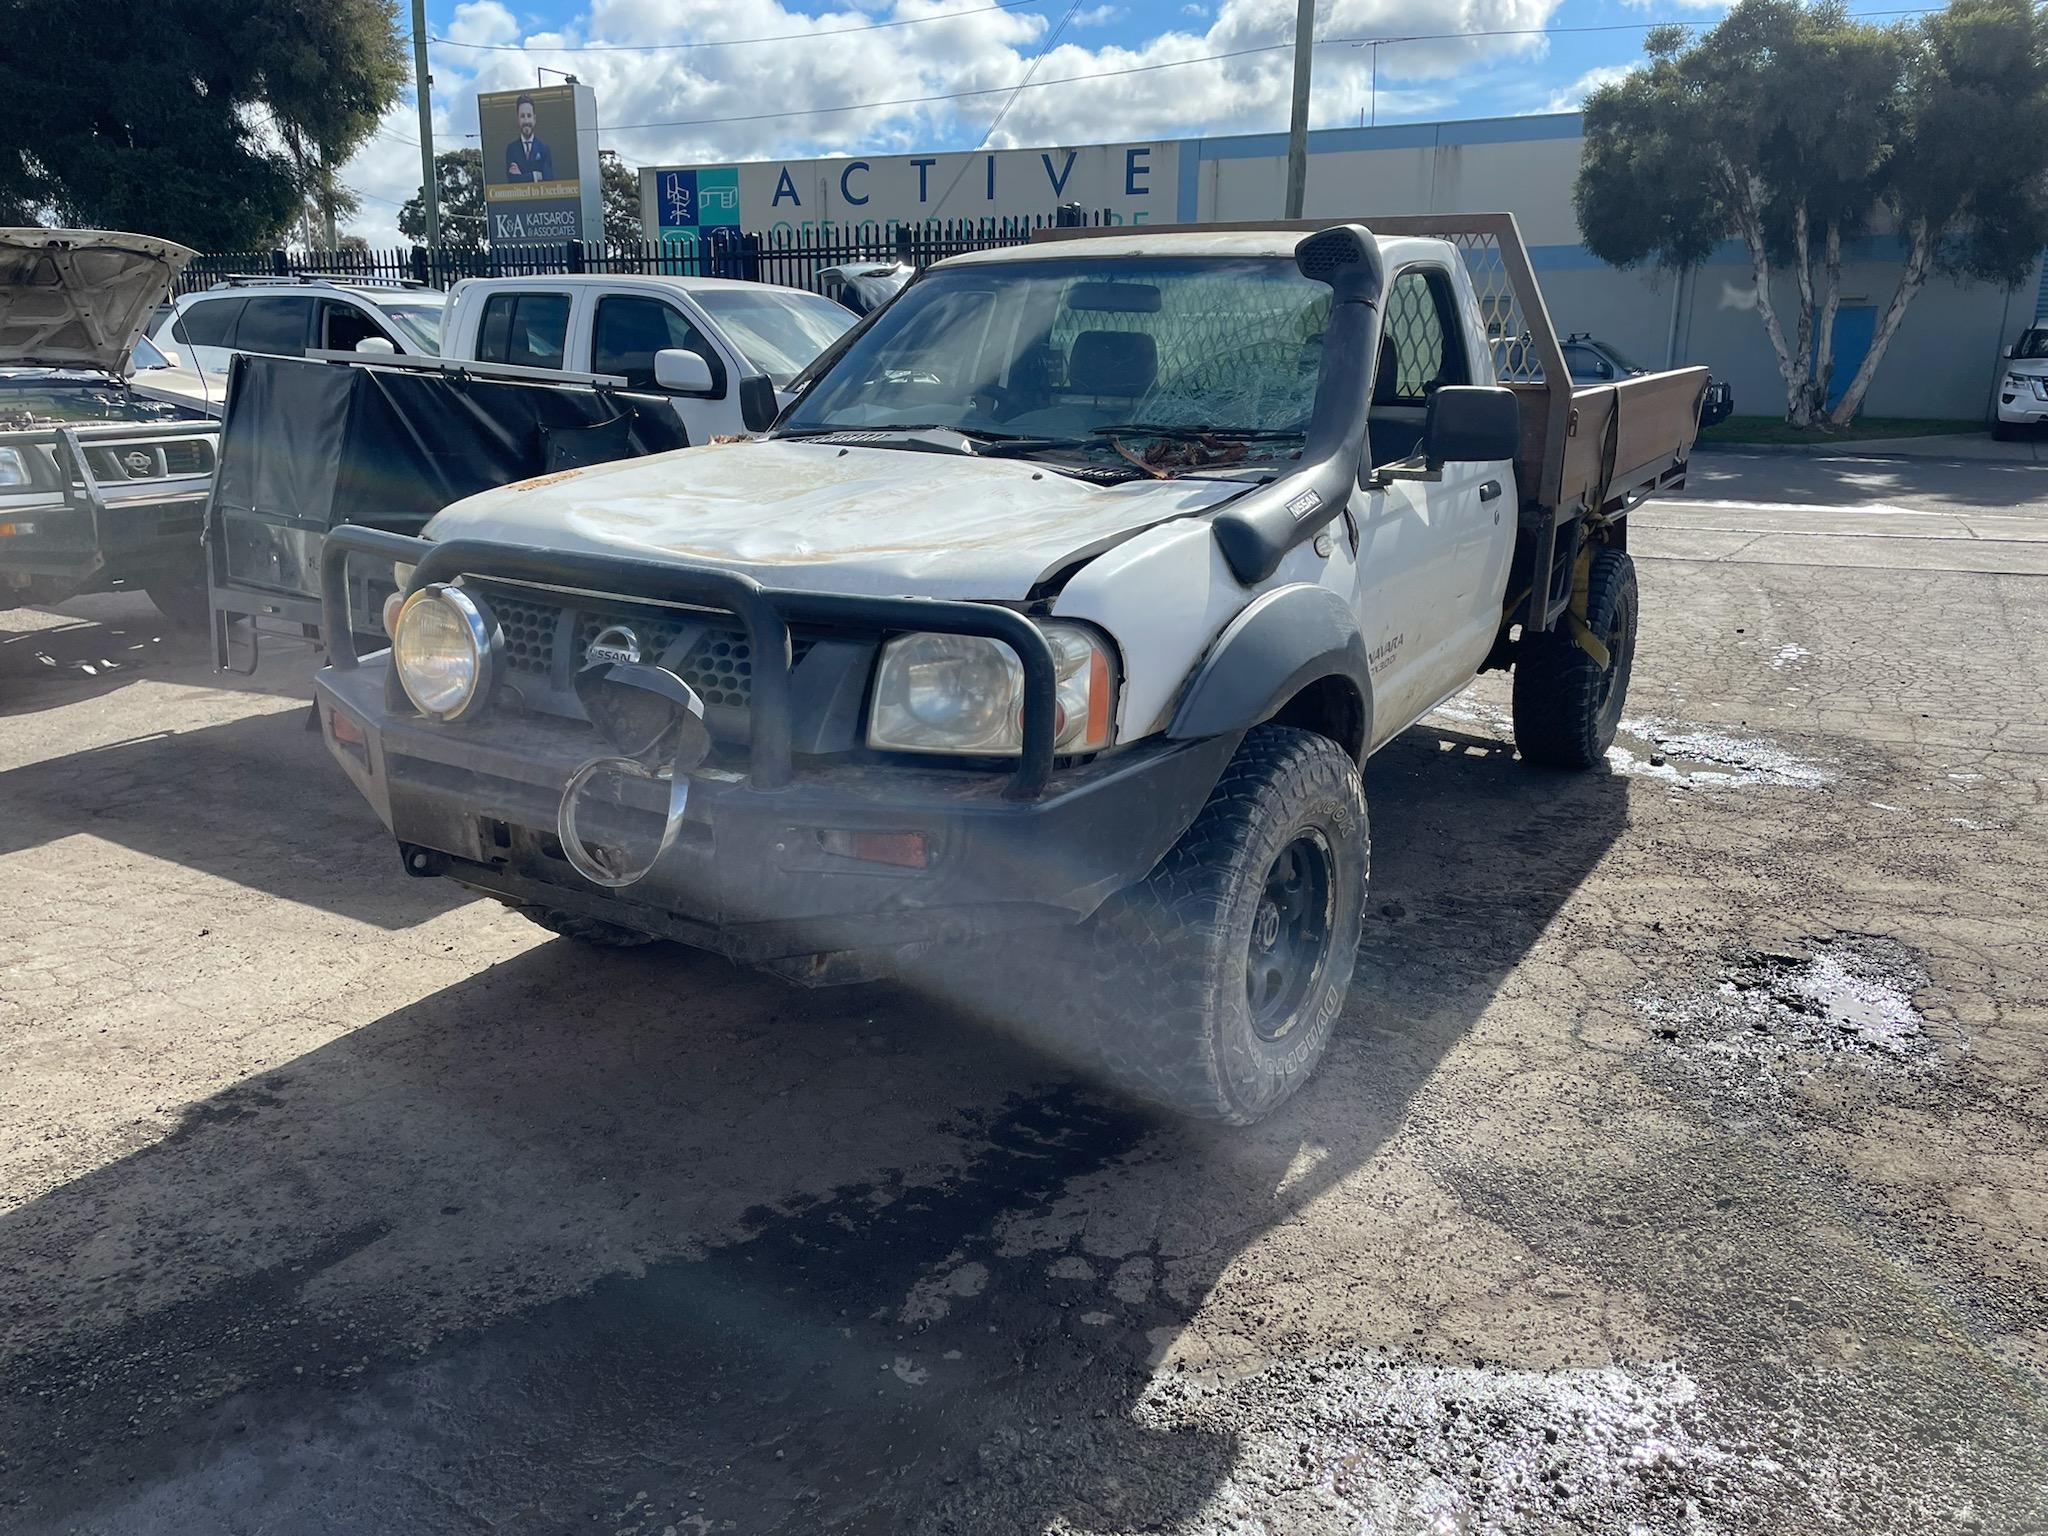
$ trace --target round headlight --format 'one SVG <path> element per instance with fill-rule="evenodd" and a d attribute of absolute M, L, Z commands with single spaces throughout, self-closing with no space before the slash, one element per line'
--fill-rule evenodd
<path fill-rule="evenodd" d="M 394 662 L 405 693 L 422 713 L 442 721 L 461 717 L 479 699 L 488 697 L 495 625 L 486 608 L 460 589 L 435 583 L 414 593 L 401 607 L 392 636 Z"/>

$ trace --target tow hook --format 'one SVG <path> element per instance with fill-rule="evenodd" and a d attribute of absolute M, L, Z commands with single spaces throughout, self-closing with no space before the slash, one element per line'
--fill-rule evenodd
<path fill-rule="evenodd" d="M 711 745 L 701 698 L 680 677 L 660 666 L 599 660 L 583 668 L 574 685 L 587 715 L 615 751 L 583 762 L 567 779 L 558 809 L 558 835 L 564 858 L 579 875 L 601 888 L 620 889 L 637 883 L 663 858 L 678 837 L 687 806 L 691 772 L 707 757 Z M 628 862 L 624 851 L 608 843 L 587 842 L 579 828 L 579 812 L 597 785 L 608 785 L 611 805 L 623 805 L 621 790 L 625 779 L 666 781 L 669 787 L 662 829 L 651 854 L 636 864 Z"/>
<path fill-rule="evenodd" d="M 440 877 L 446 873 L 449 861 L 445 853 L 419 845 L 401 843 L 400 848 L 402 864 L 408 875 L 423 879 Z"/>

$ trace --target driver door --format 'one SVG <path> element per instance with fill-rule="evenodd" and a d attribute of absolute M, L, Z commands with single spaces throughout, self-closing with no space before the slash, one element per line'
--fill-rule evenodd
<path fill-rule="evenodd" d="M 1511 464 L 1454 462 L 1427 470 L 1422 445 L 1430 397 L 1440 387 L 1473 383 L 1470 341 L 1458 301 L 1462 273 L 1421 262 L 1398 271 L 1388 286 L 1382 339 L 1369 416 L 1372 485 L 1354 492 L 1351 506 L 1360 531 L 1358 615 L 1374 686 L 1374 745 L 1389 739 L 1471 680 L 1494 639 L 1513 534 Z"/>

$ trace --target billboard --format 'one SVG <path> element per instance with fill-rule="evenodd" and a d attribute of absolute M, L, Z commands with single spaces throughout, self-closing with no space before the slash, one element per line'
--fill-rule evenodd
<path fill-rule="evenodd" d="M 1090 212 L 1106 211 L 1116 223 L 1170 222 L 1176 209 L 1180 144 L 1156 141 L 1108 145 L 646 168 L 642 172 L 642 218 L 649 241 L 692 243 L 727 227 L 759 232 L 799 230 L 825 235 L 940 220 L 1049 216 L 1062 204 L 1077 203 Z"/>
<path fill-rule="evenodd" d="M 477 102 L 490 242 L 495 246 L 550 245 L 580 239 L 599 240 L 603 235 L 594 92 L 588 86 L 572 83 L 520 91 L 479 93 Z"/>

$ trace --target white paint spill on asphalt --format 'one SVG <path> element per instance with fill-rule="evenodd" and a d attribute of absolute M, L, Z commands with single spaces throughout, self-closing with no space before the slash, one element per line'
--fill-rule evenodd
<path fill-rule="evenodd" d="M 1653 717 L 1625 718 L 1619 723 L 1620 734 L 1633 739 L 1633 744 L 1617 740 L 1606 756 L 1614 773 L 1666 783 L 1675 790 L 1723 789 L 1767 785 L 1819 790 L 1832 783 L 1836 775 L 1827 768 L 1768 741 L 1717 728 Z M 1512 743 L 1512 713 L 1501 706 L 1466 698 L 1457 698 L 1437 706 L 1426 719 L 1449 724 L 1453 729 L 1480 730 Z"/>
<path fill-rule="evenodd" d="M 1696 1383 L 1673 1365 L 1548 1370 L 1431 1366 L 1369 1354 L 1291 1360 L 1219 1386 L 1164 1371 L 1149 1386 L 1133 1415 L 1151 1428 L 1230 1435 L 1235 1441 L 1235 1464 L 1190 1524 L 1206 1531 L 1240 1533 L 1339 1532 L 1352 1536 L 1494 1536 L 1548 1529 L 1698 1531 L 1710 1529 L 1688 1492 L 1739 1469 L 1739 1460 L 1703 1435 Z"/>
<path fill-rule="evenodd" d="M 1431 711 L 1429 717 L 1448 721 L 1460 726 L 1478 726 L 1494 732 L 1508 740 L 1512 740 L 1512 718 L 1508 709 L 1477 700 L 1460 697 L 1444 702 Z"/>
<path fill-rule="evenodd" d="M 1774 670 L 1783 670 L 1794 665 L 1810 656 L 1811 652 L 1806 648 L 1795 643 L 1789 643 L 1779 648 L 1769 663 Z"/>
<path fill-rule="evenodd" d="M 1818 790 L 1833 782 L 1834 775 L 1822 766 L 1763 739 L 1743 736 L 1721 729 L 1651 718 L 1621 720 L 1621 733 L 1652 745 L 1653 751 L 1643 754 L 1619 743 L 1610 749 L 1609 762 L 1616 772 L 1661 780 L 1676 787 L 1709 788 L 1772 785 Z"/>
<path fill-rule="evenodd" d="M 981 1294 L 988 1284 L 989 1270 L 981 1262 L 967 1262 L 938 1274 L 924 1277 L 917 1282 L 899 1312 L 899 1321 L 907 1325 L 937 1321 L 947 1316 L 955 1300 L 972 1298 Z"/>
<path fill-rule="evenodd" d="M 1925 970 L 1898 943 L 1865 936 L 1844 937 L 1817 944 L 1805 955 L 1756 953 L 1733 962 L 1717 982 L 1673 995 L 1652 992 L 1636 999 L 1639 1010 L 1652 1021 L 1657 1039 L 1682 1058 L 1714 1071 L 1714 1086 L 1744 1094 L 1763 1091 L 1837 1063 L 1850 1063 L 1875 1073 L 1922 1072 L 1938 1064 L 1941 1046 L 1914 998 L 1931 984 Z"/>

